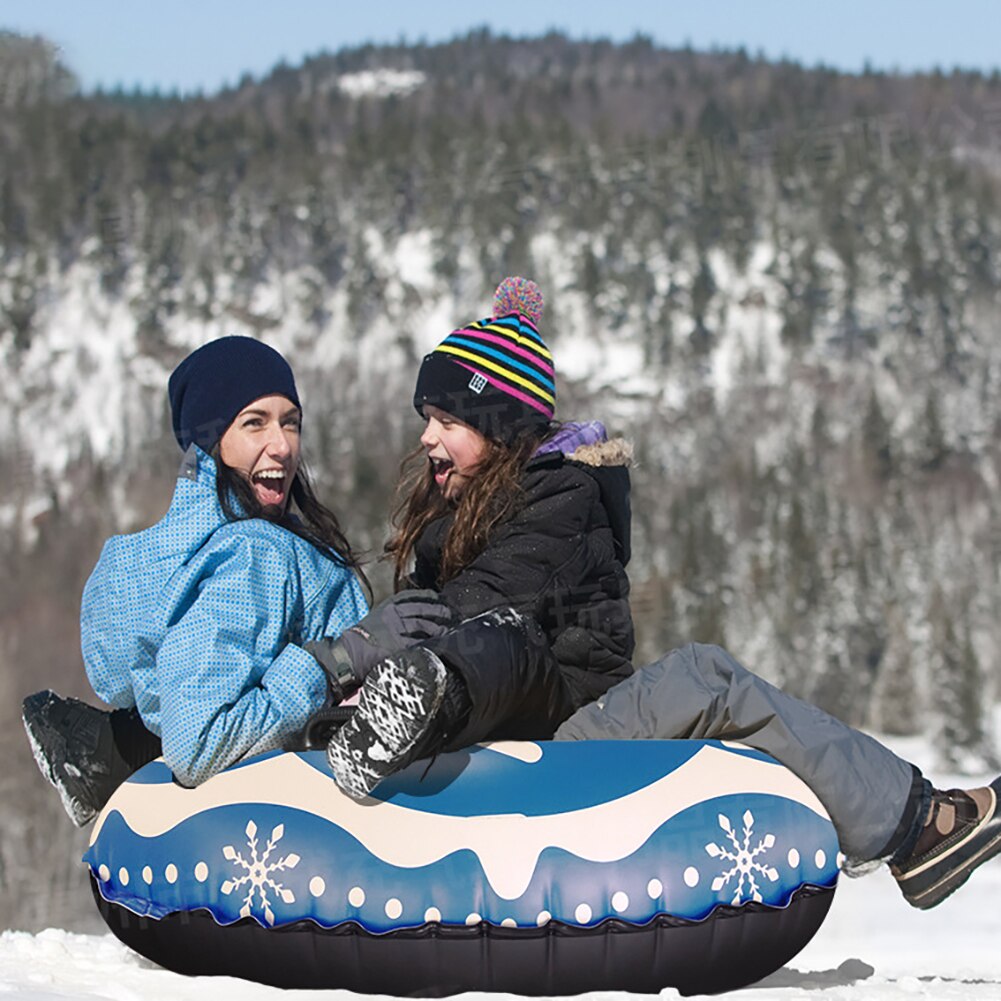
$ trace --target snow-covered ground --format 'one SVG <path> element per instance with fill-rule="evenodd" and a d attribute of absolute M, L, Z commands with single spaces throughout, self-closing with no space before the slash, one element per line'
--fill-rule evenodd
<path fill-rule="evenodd" d="M 738 992 L 742 1001 L 824 1001 L 886 1001 L 905 998 L 963 999 L 967 1001 L 1001 1000 L 1001 859 L 979 871 L 966 887 L 933 911 L 922 913 L 907 907 L 886 870 L 858 880 L 841 879 L 830 914 L 812 942 L 790 964 L 761 985 Z M 210 998 L 214 1001 L 294 1001 L 317 997 L 316 992 L 279 990 L 232 979 L 183 977 L 161 970 L 118 943 L 112 936 L 79 935 L 52 928 L 35 935 L 7 930 L 0 935 L 0 996 L 37 1001 L 70 998 L 163 1001 Z M 933 757 L 920 741 L 898 741 L 895 749 L 924 765 Z M 976 784 L 977 779 L 940 775 L 929 769 L 930 777 L 939 784 Z M 592 994 L 593 1001 L 626 1001 L 628 995 Z M 354 997 L 345 991 L 324 992 L 323 996 Z M 664 991 L 663 997 L 676 997 L 675 991 Z"/>

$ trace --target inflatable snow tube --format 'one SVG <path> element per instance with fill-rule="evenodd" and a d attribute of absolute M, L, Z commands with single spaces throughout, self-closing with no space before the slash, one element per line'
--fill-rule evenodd
<path fill-rule="evenodd" d="M 263 755 L 232 768 L 193 790 L 179 787 L 161 761 L 147 765 L 118 790 L 97 820 L 86 856 L 98 905 L 112 931 L 131 948 L 166 968 L 192 975 L 228 975 L 288 988 L 340 988 L 363 993 L 436 996 L 472 990 L 561 996 L 597 990 L 717 992 L 754 982 L 780 967 L 803 947 L 823 921 L 833 896 L 839 863 L 835 832 L 820 802 L 802 782 L 767 756 L 741 746 L 710 741 L 495 742 L 416 763 L 358 803 L 339 792 L 320 752 Z"/>

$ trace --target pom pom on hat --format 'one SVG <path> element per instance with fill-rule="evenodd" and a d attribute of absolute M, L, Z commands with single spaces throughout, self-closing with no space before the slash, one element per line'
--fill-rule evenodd
<path fill-rule="evenodd" d="M 530 321 L 537 329 L 540 325 L 544 310 L 544 299 L 541 291 L 533 280 L 514 276 L 503 279 L 495 291 L 493 306 L 493 317 L 497 318 L 514 314 L 524 317 Z"/>

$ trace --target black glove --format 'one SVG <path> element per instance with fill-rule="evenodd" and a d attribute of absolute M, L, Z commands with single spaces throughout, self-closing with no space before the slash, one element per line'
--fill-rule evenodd
<path fill-rule="evenodd" d="M 409 589 L 399 592 L 377 605 L 363 618 L 339 637 L 306 642 L 302 647 L 314 657 L 329 677 L 332 701 L 336 703 L 349 695 L 364 679 L 372 667 L 394 651 L 412 646 L 447 632 L 456 622 L 455 613 L 443 602 L 434 590 Z"/>

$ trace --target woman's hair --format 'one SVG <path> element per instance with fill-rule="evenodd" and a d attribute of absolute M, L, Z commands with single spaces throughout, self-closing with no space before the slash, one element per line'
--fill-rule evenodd
<path fill-rule="evenodd" d="M 291 504 L 278 515 L 262 506 L 246 476 L 222 462 L 218 443 L 211 453 L 217 467 L 216 487 L 220 505 L 227 520 L 233 521 L 251 518 L 263 518 L 289 531 L 308 542 L 337 564 L 356 573 L 372 599 L 371 586 L 363 570 L 360 556 L 352 549 L 333 512 L 319 501 L 315 494 L 305 464 L 300 462 L 289 493 L 301 517 L 290 513 Z"/>
<path fill-rule="evenodd" d="M 421 445 L 403 459 L 391 524 L 395 531 L 385 546 L 385 555 L 394 563 L 394 586 L 398 590 L 405 586 L 417 541 L 429 524 L 451 512 L 455 512 L 443 543 L 437 586 L 441 586 L 460 572 L 485 549 L 491 532 L 500 523 L 513 515 L 522 501 L 522 476 L 527 463 L 542 442 L 553 433 L 551 426 L 524 432 L 509 443 L 486 437 L 486 453 L 454 505 L 444 497 L 435 482 L 434 473 L 425 450 Z"/>

